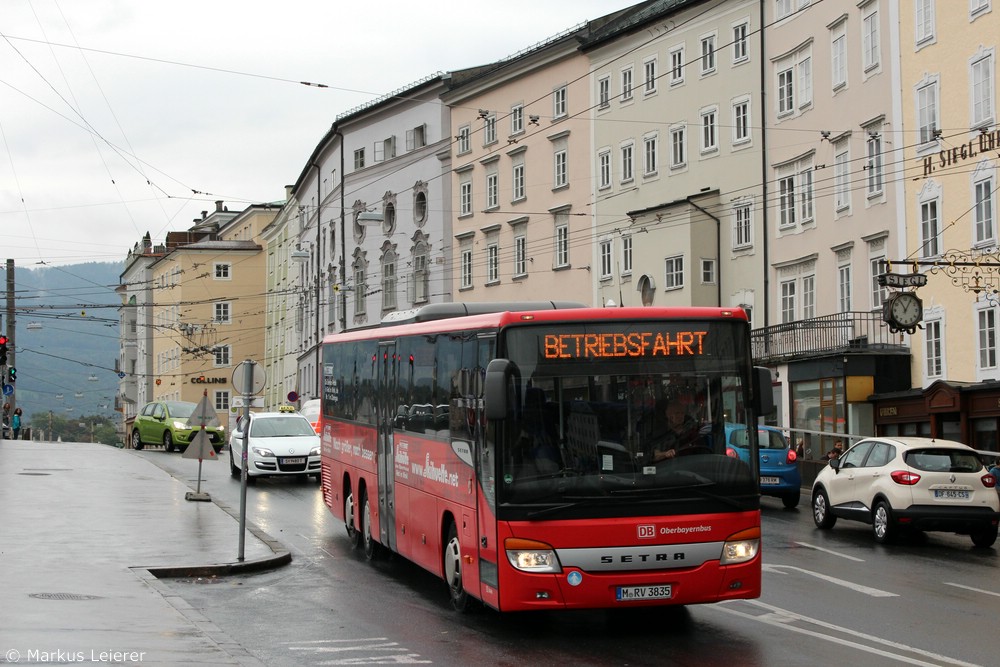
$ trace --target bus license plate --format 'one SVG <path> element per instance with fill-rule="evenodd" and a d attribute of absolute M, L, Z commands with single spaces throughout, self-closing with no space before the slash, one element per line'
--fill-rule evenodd
<path fill-rule="evenodd" d="M 760 485 L 778 485 L 780 482 L 779 477 L 763 476 L 760 479 Z"/>
<path fill-rule="evenodd" d="M 625 601 L 655 600 L 660 599 L 670 599 L 672 595 L 672 585 L 666 585 L 630 586 L 618 586 L 616 594 L 616 600 L 620 602 Z"/>
<path fill-rule="evenodd" d="M 934 493 L 935 498 L 956 499 L 961 499 L 966 500 L 970 498 L 969 491 L 961 490 L 946 490 L 936 489 Z"/>

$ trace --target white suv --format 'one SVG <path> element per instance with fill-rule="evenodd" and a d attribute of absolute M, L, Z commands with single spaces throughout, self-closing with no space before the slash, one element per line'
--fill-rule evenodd
<path fill-rule="evenodd" d="M 871 524 L 876 542 L 885 543 L 904 530 L 925 531 L 945 531 L 970 535 L 976 547 L 990 547 L 996 541 L 1000 516 L 1000 496 L 997 491 L 997 479 L 987 471 L 975 450 L 961 443 L 945 440 L 911 437 L 862 439 L 819 473 L 812 487 L 812 506 L 814 522 L 821 529 L 831 529 L 839 517 Z"/>

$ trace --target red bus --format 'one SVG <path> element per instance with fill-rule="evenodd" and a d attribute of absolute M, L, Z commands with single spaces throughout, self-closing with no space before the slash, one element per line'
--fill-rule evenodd
<path fill-rule="evenodd" d="M 690 604 L 759 597 L 761 584 L 760 517 L 756 416 L 773 410 L 769 371 L 751 365 L 748 321 L 740 308 L 573 308 L 548 304 L 434 304 L 412 312 L 408 322 L 326 336 L 323 345 L 324 381 L 321 418 L 323 499 L 333 514 L 344 521 L 349 538 L 371 560 L 386 551 L 397 553 L 444 579 L 457 610 L 474 598 L 499 611 Z M 693 429 L 690 446 L 667 457 L 657 439 L 664 429 L 663 407 L 680 403 Z M 753 441 L 747 462 L 726 452 L 725 424 L 744 424 Z"/>

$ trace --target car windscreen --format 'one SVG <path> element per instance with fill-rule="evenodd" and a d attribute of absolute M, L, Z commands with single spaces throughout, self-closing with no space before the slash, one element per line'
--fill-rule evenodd
<path fill-rule="evenodd" d="M 169 402 L 165 404 L 170 416 L 173 418 L 184 419 L 189 418 L 193 413 L 197 404 L 184 402 Z"/>
<path fill-rule="evenodd" d="M 308 420 L 300 416 L 291 416 L 256 419 L 251 423 L 250 436 L 259 438 L 278 437 L 315 436 L 315 432 Z"/>

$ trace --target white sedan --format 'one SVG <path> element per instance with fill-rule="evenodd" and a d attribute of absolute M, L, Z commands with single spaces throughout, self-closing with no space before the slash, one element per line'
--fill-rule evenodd
<path fill-rule="evenodd" d="M 303 479 L 312 474 L 319 480 L 321 475 L 320 439 L 308 419 L 300 414 L 291 412 L 263 412 L 250 414 L 248 419 L 242 418 L 232 433 L 230 440 L 230 462 L 232 476 L 239 477 L 241 473 L 242 458 L 246 449 L 248 482 L 254 482 L 259 476 L 299 476 Z"/>

